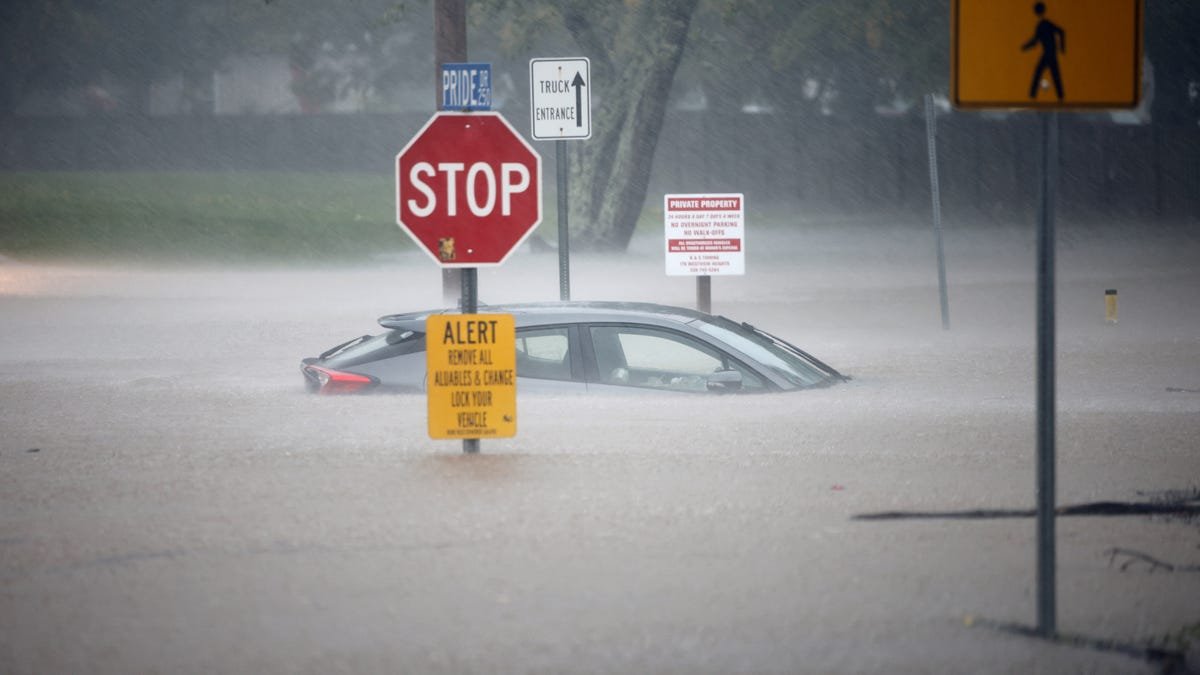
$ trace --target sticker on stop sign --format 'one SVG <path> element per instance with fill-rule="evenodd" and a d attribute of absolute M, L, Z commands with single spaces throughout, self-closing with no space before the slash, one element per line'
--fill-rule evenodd
<path fill-rule="evenodd" d="M 497 112 L 469 113 L 436 113 L 396 157 L 397 223 L 442 267 L 469 267 L 501 264 L 541 222 L 541 157 Z"/>

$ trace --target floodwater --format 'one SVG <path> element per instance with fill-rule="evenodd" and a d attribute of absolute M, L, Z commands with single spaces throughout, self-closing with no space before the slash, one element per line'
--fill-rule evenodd
<path fill-rule="evenodd" d="M 790 233 L 747 237 L 747 275 L 712 280 L 713 310 L 786 336 L 855 379 L 830 389 L 772 396 L 521 397 L 516 438 L 483 441 L 481 456 L 463 456 L 459 442 L 428 439 L 423 396 L 318 397 L 304 393 L 298 362 L 352 336 L 378 331 L 376 316 L 441 305 L 440 271 L 423 254 L 371 261 L 358 268 L 148 268 L 0 263 L 0 672 L 756 672 L 1157 672 L 1164 664 L 1118 648 L 1165 644 L 1197 664 L 1200 533 L 1194 521 L 1138 516 L 1058 518 L 1058 629 L 1083 640 L 1049 642 L 994 628 L 994 623 L 1035 624 L 1035 523 L 1031 518 L 855 520 L 867 512 L 1033 508 L 1035 419 L 1034 240 L 1032 224 L 946 230 L 951 330 L 942 330 L 932 232 L 920 223 L 809 219 Z M 1149 501 L 1200 490 L 1200 241 L 1176 230 L 1062 227 L 1057 260 L 1058 504 Z M 660 240 L 646 235 L 622 258 L 581 256 L 572 261 L 572 297 L 694 304 L 694 281 L 664 276 Z M 483 303 L 558 299 L 557 257 L 523 251 L 479 276 Z M 1106 323 L 1104 293 L 1118 290 L 1118 324 Z"/>

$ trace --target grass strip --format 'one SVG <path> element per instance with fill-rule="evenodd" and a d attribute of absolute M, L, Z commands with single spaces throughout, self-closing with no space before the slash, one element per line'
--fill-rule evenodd
<path fill-rule="evenodd" d="M 394 223 L 394 180 L 387 175 L 368 174 L 260 172 L 25 172 L 0 174 L 0 254 L 18 259 L 46 260 L 63 259 L 235 262 L 254 261 L 350 261 L 411 250 L 410 240 Z"/>

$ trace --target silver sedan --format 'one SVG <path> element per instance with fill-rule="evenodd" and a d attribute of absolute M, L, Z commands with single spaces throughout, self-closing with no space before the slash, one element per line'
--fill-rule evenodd
<path fill-rule="evenodd" d="M 754 326 L 684 308 L 642 303 L 594 302 L 563 302 L 480 307 L 480 313 L 513 315 L 516 328 L 518 390 L 524 393 L 573 393 L 659 391 L 703 393 L 757 393 L 795 391 L 830 385 L 848 378 L 805 351 Z M 425 321 L 433 313 L 450 313 L 454 310 L 387 315 L 378 319 L 385 332 L 356 338 L 336 346 L 315 357 L 303 359 L 301 368 L 308 390 L 324 394 L 380 391 L 423 392 L 426 378 Z"/>

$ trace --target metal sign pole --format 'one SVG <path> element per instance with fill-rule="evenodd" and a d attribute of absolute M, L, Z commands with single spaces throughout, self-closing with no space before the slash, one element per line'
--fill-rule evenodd
<path fill-rule="evenodd" d="M 478 312 L 478 291 L 477 268 L 461 268 L 462 291 L 461 300 L 461 314 L 474 314 Z M 480 441 L 476 438 L 471 439 L 463 439 L 463 453 L 468 454 L 474 454 L 480 452 Z"/>
<path fill-rule="evenodd" d="M 570 301 L 569 239 L 568 218 L 568 174 L 566 140 L 555 140 L 556 156 L 558 231 L 558 248 L 560 301 Z"/>
<path fill-rule="evenodd" d="M 702 312 L 711 314 L 711 275 L 701 275 L 696 277 L 697 310 Z"/>
<path fill-rule="evenodd" d="M 591 138 L 590 73 L 590 60 L 586 57 L 566 58 L 535 58 L 530 60 L 530 99 L 531 137 L 536 140 L 555 140 L 557 191 L 559 279 L 560 301 L 571 300 L 570 283 L 568 204 L 568 162 L 566 142 L 570 140 L 585 140 Z"/>
<path fill-rule="evenodd" d="M 939 184 L 937 162 L 936 139 L 936 111 L 933 104 L 932 95 L 925 95 L 925 111 L 933 219 L 935 233 L 938 273 L 940 305 L 942 324 L 943 330 L 949 330 L 950 326 L 944 250 L 942 232 Z"/>
<path fill-rule="evenodd" d="M 1144 0 L 1091 0 L 1085 3 L 1053 3 L 1052 16 L 1046 16 L 1048 3 L 986 0 L 951 0 L 950 98 L 957 108 L 1039 110 L 1041 144 L 1037 247 L 1037 397 L 1036 447 L 1037 556 L 1037 633 L 1046 638 L 1056 635 L 1055 488 L 1055 257 L 1054 210 L 1058 175 L 1059 123 L 1056 111 L 1085 107 L 1092 110 L 1136 108 L 1142 95 L 1143 31 Z M 1066 54 L 1065 32 L 1072 33 L 1071 69 L 1065 88 L 1058 66 L 1059 54 Z M 1030 42 L 1017 46 L 1011 35 L 1034 35 Z M 1041 48 L 1037 61 L 1019 53 Z"/>
<path fill-rule="evenodd" d="M 1054 218 L 1058 157 L 1058 118 L 1056 112 L 1042 112 L 1041 117 L 1041 183 L 1038 222 L 1037 269 L 1037 524 L 1038 543 L 1037 564 L 1037 600 L 1038 632 L 1045 637 L 1053 637 L 1056 631 L 1055 470 L 1055 251 Z"/>

